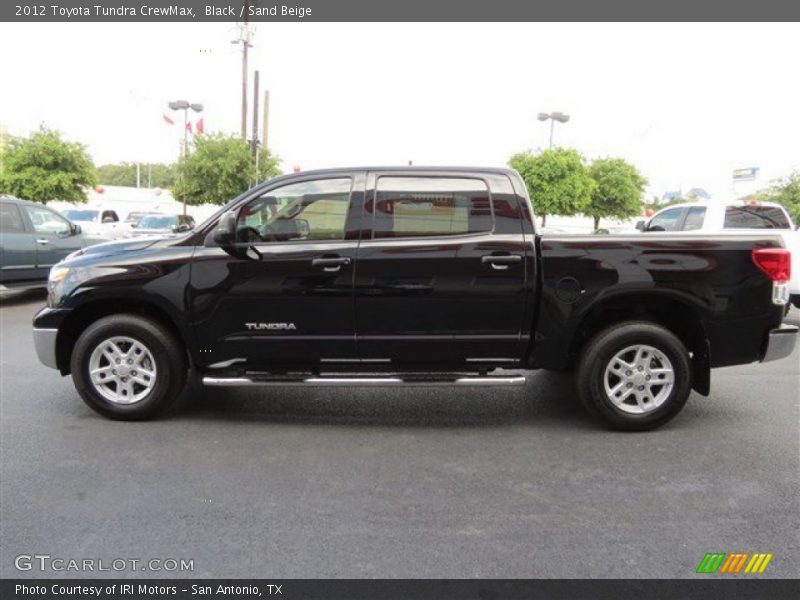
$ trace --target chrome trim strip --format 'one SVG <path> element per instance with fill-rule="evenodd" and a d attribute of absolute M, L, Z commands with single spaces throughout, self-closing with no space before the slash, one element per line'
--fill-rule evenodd
<path fill-rule="evenodd" d="M 240 386 L 378 386 L 397 385 L 426 387 L 426 386 L 478 385 L 517 386 L 525 384 L 526 380 L 524 376 L 497 377 L 464 377 L 451 380 L 413 380 L 407 381 L 397 377 L 369 378 L 351 377 L 347 378 L 331 377 L 311 377 L 300 380 L 264 380 L 258 381 L 247 377 L 225 378 L 210 377 L 206 376 L 201 380 L 205 386 L 233 387 Z"/>
<path fill-rule="evenodd" d="M 390 363 L 392 359 L 388 358 L 321 358 L 320 361 L 322 363 L 334 363 L 332 364 L 341 363 L 353 364 L 368 363 Z"/>
<path fill-rule="evenodd" d="M 768 362 L 781 359 L 789 356 L 793 353 L 798 335 L 798 326 L 785 325 L 780 328 L 774 329 L 769 333 L 767 347 L 761 362 Z"/>
<path fill-rule="evenodd" d="M 633 233 L 615 234 L 607 234 L 601 235 L 588 233 L 572 234 L 559 234 L 555 235 L 541 234 L 542 242 L 583 242 L 589 240 L 600 242 L 668 242 L 675 241 L 679 242 L 694 241 L 725 241 L 758 242 L 768 240 L 778 240 L 782 248 L 785 244 L 780 233 L 748 234 L 741 235 L 733 234 L 722 234 L 702 235 L 691 232 L 647 232 L 638 234 Z M 773 232 L 778 230 L 764 230 Z"/>
<path fill-rule="evenodd" d="M 481 363 L 485 362 L 492 363 L 502 363 L 519 362 L 519 359 L 509 358 L 467 358 L 465 362 L 472 363 Z"/>
<path fill-rule="evenodd" d="M 41 329 L 33 328 L 33 337 L 34 345 L 39 361 L 46 366 L 57 370 L 56 349 L 56 342 L 58 331 L 57 329 Z"/>
<path fill-rule="evenodd" d="M 454 383 L 457 385 L 493 385 L 516 386 L 525 385 L 527 379 L 523 376 L 497 377 L 493 377 L 467 377 L 457 379 Z"/>

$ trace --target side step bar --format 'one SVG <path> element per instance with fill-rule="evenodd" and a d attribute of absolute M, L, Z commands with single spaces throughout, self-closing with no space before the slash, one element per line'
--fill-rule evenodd
<path fill-rule="evenodd" d="M 202 382 L 207 386 L 231 387 L 248 386 L 391 386 L 397 385 L 412 386 L 479 386 L 483 385 L 498 386 L 519 386 L 524 385 L 526 380 L 523 375 L 502 377 L 498 376 L 470 377 L 462 377 L 454 379 L 404 379 L 397 377 L 308 377 L 300 379 L 255 379 L 248 377 L 203 377 Z"/>

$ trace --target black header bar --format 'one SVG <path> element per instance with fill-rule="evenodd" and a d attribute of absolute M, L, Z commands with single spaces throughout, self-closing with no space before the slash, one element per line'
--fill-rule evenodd
<path fill-rule="evenodd" d="M 0 580 L 0 598 L 7 600 L 35 599 L 40 600 L 84 600 L 91 598 L 98 600 L 183 600 L 205 598 L 312 600 L 472 600 L 499 599 L 506 600 L 569 599 L 574 600 L 677 599 L 702 598 L 706 600 L 795 599 L 800 597 L 800 581 L 767 579 L 750 576 L 738 576 L 727 579 L 706 579 L 701 576 L 690 580 L 615 580 L 609 579 L 565 580 L 552 579 L 532 580 L 274 580 L 263 579 L 243 580 L 172 579 L 153 580 L 93 579 L 35 579 Z"/>
<path fill-rule="evenodd" d="M 344 22 L 486 22 L 527 21 L 531 22 L 582 21 L 610 22 L 663 21 L 711 22 L 800 21 L 800 3 L 790 0 L 631 0 L 295 0 L 283 3 L 272 0 L 88 0 L 3 0 L 0 4 L 0 21 L 24 22 L 207 22 L 242 21 L 244 17 L 253 22 L 289 21 Z"/>

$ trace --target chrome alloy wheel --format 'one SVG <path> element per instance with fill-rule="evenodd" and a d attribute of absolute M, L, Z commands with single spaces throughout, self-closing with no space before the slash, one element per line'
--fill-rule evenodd
<path fill-rule="evenodd" d="M 130 337 L 115 336 L 99 343 L 90 356 L 89 365 L 90 380 L 94 388 L 102 397 L 115 404 L 133 404 L 145 398 L 154 387 L 157 375 L 156 363 L 150 350 L 141 342 Z"/>
<path fill-rule="evenodd" d="M 656 348 L 648 345 L 634 345 L 625 348 L 614 355 L 606 366 L 604 377 L 604 385 L 607 396 L 618 409 L 630 414 L 643 414 L 651 412 L 663 404 L 673 390 L 675 379 L 673 365 L 665 354 Z"/>

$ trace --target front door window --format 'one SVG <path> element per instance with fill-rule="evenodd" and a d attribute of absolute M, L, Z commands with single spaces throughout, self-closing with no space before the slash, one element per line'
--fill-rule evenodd
<path fill-rule="evenodd" d="M 345 227 L 352 183 L 351 178 L 336 178 L 310 181 L 292 184 L 272 190 L 266 194 L 251 201 L 240 211 L 237 224 L 237 242 L 244 243 L 302 241 L 345 240 Z"/>

